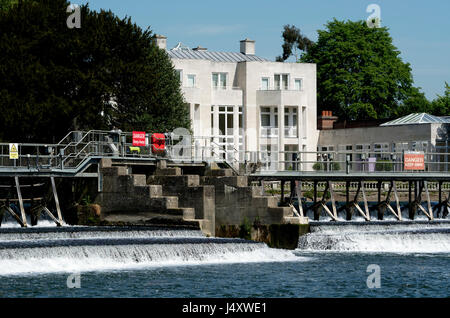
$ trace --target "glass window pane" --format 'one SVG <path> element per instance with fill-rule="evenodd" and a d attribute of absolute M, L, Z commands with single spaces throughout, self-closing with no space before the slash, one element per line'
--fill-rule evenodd
<path fill-rule="evenodd" d="M 195 75 L 191 75 L 190 73 L 187 77 L 188 83 L 187 81 L 187 86 L 190 87 L 194 87 L 195 85 Z"/>
<path fill-rule="evenodd" d="M 227 111 L 229 112 L 233 112 L 233 106 L 229 106 L 228 108 L 227 106 Z"/>
<path fill-rule="evenodd" d="M 270 108 L 268 107 L 262 107 L 261 110 L 261 112 L 270 112 Z"/>
<path fill-rule="evenodd" d="M 269 79 L 267 78 L 262 78 L 262 82 L 261 87 L 262 90 L 268 90 L 269 88 Z"/>
<path fill-rule="evenodd" d="M 227 135 L 233 135 L 233 114 L 227 114 Z"/>
<path fill-rule="evenodd" d="M 270 126 L 270 115 L 268 114 L 262 114 L 261 117 L 261 126 L 266 127 Z"/>
<path fill-rule="evenodd" d="M 289 115 L 285 115 L 284 118 L 285 118 L 284 123 L 285 126 L 289 126 Z"/>
<path fill-rule="evenodd" d="M 278 74 L 279 75 L 275 75 L 274 78 L 274 85 L 276 90 L 280 90 L 280 75 Z"/>
<path fill-rule="evenodd" d="M 227 85 L 226 80 L 226 73 L 221 73 L 220 76 L 220 87 L 224 89 L 224 87 L 225 89 Z"/>
<path fill-rule="evenodd" d="M 225 114 L 219 114 L 219 124 L 220 134 L 223 135 L 226 133 L 225 128 Z"/>
<path fill-rule="evenodd" d="M 288 75 L 286 74 L 284 74 L 282 75 L 283 89 L 288 90 Z"/>
<path fill-rule="evenodd" d="M 295 90 L 301 90 L 302 88 L 302 79 L 296 79 L 295 82 Z"/>
<path fill-rule="evenodd" d="M 212 77 L 213 87 L 216 88 L 218 87 L 219 79 L 218 80 L 218 75 L 217 73 L 213 73 Z"/>

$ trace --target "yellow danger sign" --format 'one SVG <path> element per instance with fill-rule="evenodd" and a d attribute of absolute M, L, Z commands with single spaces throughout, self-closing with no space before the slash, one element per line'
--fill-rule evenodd
<path fill-rule="evenodd" d="M 18 148 L 18 144 L 16 143 L 10 143 L 9 146 L 9 154 L 10 154 L 9 158 L 12 159 L 18 159 L 19 157 Z"/>

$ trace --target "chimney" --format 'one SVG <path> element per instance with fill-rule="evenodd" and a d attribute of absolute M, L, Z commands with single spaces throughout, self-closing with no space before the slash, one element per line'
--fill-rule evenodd
<path fill-rule="evenodd" d="M 197 51 L 207 51 L 207 48 L 204 48 L 200 46 L 198 46 L 192 50 Z"/>
<path fill-rule="evenodd" d="M 240 52 L 247 55 L 254 55 L 255 53 L 255 41 L 247 39 L 240 41 Z"/>
<path fill-rule="evenodd" d="M 333 129 L 334 125 L 334 124 L 338 119 L 338 117 L 332 115 L 332 111 L 322 111 L 322 115 L 318 117 L 317 122 L 317 129 L 322 130 L 329 130 Z"/>
<path fill-rule="evenodd" d="M 155 35 L 155 42 L 158 47 L 165 50 L 167 47 L 167 37 L 166 37 L 162 35 Z"/>

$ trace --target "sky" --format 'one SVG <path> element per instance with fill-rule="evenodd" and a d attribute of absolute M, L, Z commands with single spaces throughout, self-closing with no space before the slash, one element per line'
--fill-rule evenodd
<path fill-rule="evenodd" d="M 121 18 L 128 16 L 138 25 L 145 29 L 149 27 L 153 33 L 165 35 L 170 49 L 180 42 L 192 48 L 199 45 L 213 51 L 239 51 L 239 41 L 248 38 L 256 41 L 256 55 L 273 60 L 282 53 L 282 36 L 283 26 L 287 24 L 296 25 L 310 40 L 317 40 L 317 30 L 323 30 L 326 23 L 334 18 L 341 20 L 366 20 L 372 12 L 365 11 L 370 4 L 377 4 L 380 8 L 381 26 L 388 27 L 394 45 L 400 50 L 402 60 L 411 64 L 415 86 L 420 87 L 430 101 L 444 92 L 445 82 L 450 82 L 450 0 L 444 0 L 303 0 L 229 0 L 225 1 L 209 0 L 126 0 L 72 0 L 72 4 L 88 4 L 92 10 L 109 9 Z"/>

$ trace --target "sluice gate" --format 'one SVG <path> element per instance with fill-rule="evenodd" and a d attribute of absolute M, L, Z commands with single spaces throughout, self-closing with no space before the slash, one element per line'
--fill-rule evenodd
<path fill-rule="evenodd" d="M 386 215 L 393 215 L 397 221 L 403 221 L 402 212 L 407 210 L 409 219 L 413 221 L 420 212 L 432 221 L 436 218 L 446 218 L 450 210 L 450 179 L 444 174 L 411 173 L 391 175 L 373 173 L 364 175 L 339 174 L 322 175 L 315 173 L 287 172 L 267 172 L 251 174 L 251 180 L 260 184 L 277 184 L 280 196 L 280 205 L 295 205 L 300 216 L 306 217 L 306 211 L 312 211 L 314 220 L 319 222 L 321 214 L 329 216 L 331 221 L 338 221 L 343 219 L 350 221 L 356 215 L 361 216 L 366 222 L 374 219 L 383 220 Z M 375 217 L 371 216 L 371 212 L 376 212 Z M 342 214 L 340 220 L 338 213 Z"/>

